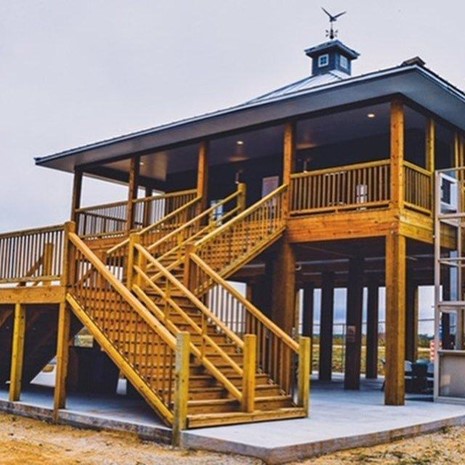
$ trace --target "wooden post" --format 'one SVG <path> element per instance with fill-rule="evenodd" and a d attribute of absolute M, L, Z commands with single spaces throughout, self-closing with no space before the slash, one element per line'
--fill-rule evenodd
<path fill-rule="evenodd" d="M 436 129 L 434 120 L 431 117 L 428 121 L 426 131 L 426 169 L 432 173 L 434 173 L 435 169 L 435 139 Z"/>
<path fill-rule="evenodd" d="M 244 359 L 243 364 L 243 378 L 242 407 L 242 411 L 249 413 L 253 412 L 255 408 L 255 396 L 256 374 L 256 353 L 257 349 L 256 344 L 256 335 L 246 334 L 244 337 L 244 346 L 243 355 Z"/>
<path fill-rule="evenodd" d="M 363 300 L 363 257 L 355 257 L 350 259 L 349 264 L 349 273 L 347 293 L 347 324 L 346 339 L 344 389 L 357 390 L 360 388 L 361 354 L 362 322 Z"/>
<path fill-rule="evenodd" d="M 15 306 L 12 352 L 9 395 L 9 400 L 13 402 L 20 400 L 21 387 L 23 370 L 24 348 L 26 324 L 26 309 L 25 305 L 17 303 Z"/>
<path fill-rule="evenodd" d="M 140 236 L 135 233 L 129 235 L 128 261 L 127 264 L 127 285 L 128 289 L 132 289 L 133 284 L 137 284 L 140 285 L 140 281 L 137 274 L 134 269 L 134 265 L 140 264 L 140 258 L 138 253 L 136 247 L 140 242 Z"/>
<path fill-rule="evenodd" d="M 391 181 L 391 195 L 392 207 L 399 210 L 402 209 L 404 201 L 404 171 L 403 167 L 404 157 L 404 125 L 404 111 L 402 101 L 398 99 L 394 99 L 391 104 L 391 173 L 390 177 Z"/>
<path fill-rule="evenodd" d="M 288 334 L 292 335 L 293 326 L 295 319 L 295 306 L 296 288 L 295 269 L 296 261 L 294 251 L 285 237 L 278 243 L 278 248 L 273 266 L 272 287 L 272 320 Z"/>
<path fill-rule="evenodd" d="M 412 269 L 407 274 L 406 308 L 406 330 L 405 345 L 406 349 L 405 354 L 405 360 L 409 360 L 413 362 L 417 361 L 418 337 L 418 288 L 411 278 L 414 272 Z"/>
<path fill-rule="evenodd" d="M 312 338 L 313 336 L 314 305 L 314 291 L 315 287 L 313 283 L 306 283 L 303 288 L 303 324 L 302 335 L 308 337 Z"/>
<path fill-rule="evenodd" d="M 308 412 L 310 400 L 310 382 L 311 362 L 311 339 L 308 337 L 300 337 L 299 344 L 299 356 L 298 379 L 298 405 Z"/>
<path fill-rule="evenodd" d="M 237 201 L 237 205 L 239 212 L 243 212 L 246 208 L 246 184 L 244 183 L 238 183 L 237 188 L 238 194 Z"/>
<path fill-rule="evenodd" d="M 378 375 L 378 335 L 379 313 L 379 287 L 377 282 L 372 281 L 368 284 L 367 307 L 367 334 L 366 357 L 366 378 L 371 379 L 376 379 Z"/>
<path fill-rule="evenodd" d="M 80 208 L 81 203 L 83 172 L 77 168 L 74 173 L 73 186 L 72 198 L 71 207 L 71 213 L 70 217 L 71 221 L 78 221 L 76 210 Z"/>
<path fill-rule="evenodd" d="M 140 156 L 133 156 L 130 161 L 130 166 L 128 188 L 128 194 L 127 217 L 127 232 L 131 231 L 134 227 L 135 217 L 135 205 L 134 200 L 137 199 L 138 187 L 138 182 L 140 167 Z"/>
<path fill-rule="evenodd" d="M 189 390 L 190 349 L 190 334 L 187 332 L 180 332 L 177 336 L 176 354 L 175 363 L 175 381 L 174 404 L 173 441 L 173 445 L 177 446 L 181 446 L 181 432 L 187 427 L 187 414 Z"/>
<path fill-rule="evenodd" d="M 403 405 L 405 398 L 404 363 L 405 351 L 405 314 L 406 292 L 406 238 L 394 231 L 386 236 L 386 338 L 385 405 Z"/>
<path fill-rule="evenodd" d="M 209 171 L 208 167 L 209 141 L 202 141 L 199 146 L 198 157 L 197 185 L 197 196 L 201 197 L 200 206 L 201 211 L 206 210 L 208 203 L 208 187 Z"/>
<path fill-rule="evenodd" d="M 331 381 L 332 373 L 333 332 L 334 308 L 334 272 L 324 272 L 322 278 L 321 303 L 320 321 L 319 374 L 319 379 L 322 381 Z"/>
<path fill-rule="evenodd" d="M 146 227 L 150 225 L 153 221 L 152 217 L 151 216 L 151 208 L 150 202 L 145 202 L 144 205 L 144 210 L 143 227 Z M 151 197 L 153 194 L 153 189 L 150 187 L 145 187 L 145 197 Z"/>
<path fill-rule="evenodd" d="M 44 250 L 42 266 L 42 275 L 45 277 L 50 277 L 53 272 L 53 264 L 54 244 L 52 243 L 45 243 Z M 52 283 L 50 279 L 44 282 L 47 286 L 51 286 Z"/>
<path fill-rule="evenodd" d="M 57 347 L 57 359 L 55 383 L 54 396 L 54 404 L 53 417 L 56 422 L 58 419 L 58 413 L 60 409 L 66 408 L 66 383 L 68 371 L 69 355 L 70 330 L 71 318 L 71 312 L 66 302 L 60 303 L 58 324 Z"/>
<path fill-rule="evenodd" d="M 295 122 L 290 122 L 285 125 L 284 134 L 283 161 L 283 183 L 289 186 L 284 198 L 282 207 L 284 210 L 284 217 L 287 217 L 290 210 L 291 199 L 290 194 L 290 190 L 291 176 L 294 169 L 295 157 Z"/>

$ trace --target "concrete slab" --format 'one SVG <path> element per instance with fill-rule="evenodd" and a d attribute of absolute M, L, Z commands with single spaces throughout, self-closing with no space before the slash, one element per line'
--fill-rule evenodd
<path fill-rule="evenodd" d="M 382 383 L 363 380 L 361 391 L 343 391 L 342 380 L 327 384 L 313 383 L 312 390 L 311 416 L 306 419 L 291 420 L 190 430 L 182 432 L 182 443 L 184 447 L 247 455 L 259 458 L 271 465 L 289 462 L 348 448 L 378 444 L 400 438 L 438 430 L 444 427 L 465 424 L 465 406 L 432 402 L 429 396 L 409 396 L 405 406 L 401 407 L 383 406 L 384 396 L 380 389 Z M 144 438 L 166 443 L 171 440 L 171 430 L 162 424 L 147 405 L 140 399 L 129 399 L 124 396 L 103 396 L 72 394 L 68 396 L 67 409 L 59 411 L 58 422 L 91 428 L 120 430 L 134 432 Z M 0 390 L 0 409 L 12 413 L 50 420 L 52 416 L 53 390 L 48 386 L 50 378 L 39 379 L 43 386 L 31 386 L 24 390 L 20 402 L 8 402 L 8 392 Z M 119 392 L 124 392 L 124 386 L 120 386 Z"/>

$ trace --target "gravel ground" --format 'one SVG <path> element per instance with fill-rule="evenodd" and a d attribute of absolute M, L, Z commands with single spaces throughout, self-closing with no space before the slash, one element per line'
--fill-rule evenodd
<path fill-rule="evenodd" d="M 219 454 L 207 452 L 182 450 L 149 442 L 142 441 L 132 434 L 111 432 L 83 430 L 66 426 L 52 425 L 39 421 L 0 413 L 0 465 L 122 465 L 233 465 L 263 465 L 262 461 L 256 459 L 234 455 Z M 402 465 L 465 465 L 465 427 L 457 427 L 435 433 L 376 447 L 354 449 L 300 462 L 294 462 L 293 465 L 332 465 L 355 464 Z"/>

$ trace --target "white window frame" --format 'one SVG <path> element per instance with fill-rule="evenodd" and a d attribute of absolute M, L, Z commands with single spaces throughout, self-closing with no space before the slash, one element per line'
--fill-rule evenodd
<path fill-rule="evenodd" d="M 346 71 L 349 67 L 349 61 L 347 57 L 343 55 L 340 55 L 340 64 L 341 68 L 346 69 Z"/>
<path fill-rule="evenodd" d="M 318 67 L 324 67 L 328 65 L 329 63 L 329 54 L 323 54 L 325 55 L 320 55 L 318 58 Z"/>

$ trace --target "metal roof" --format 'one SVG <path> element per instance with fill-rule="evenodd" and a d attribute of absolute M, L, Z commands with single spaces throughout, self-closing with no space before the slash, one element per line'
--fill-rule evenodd
<path fill-rule="evenodd" d="M 327 75 L 309 77 L 269 93 L 236 106 L 87 145 L 36 159 L 36 164 L 52 168 L 72 172 L 76 166 L 102 162 L 135 154 L 159 150 L 178 144 L 191 143 L 207 138 L 212 138 L 235 131 L 260 125 L 278 123 L 287 119 L 369 100 L 385 98 L 395 95 L 403 95 L 461 129 L 465 131 L 465 94 L 461 91 L 428 69 L 417 64 L 404 65 L 370 73 L 365 75 L 350 77 L 334 71 Z"/>

